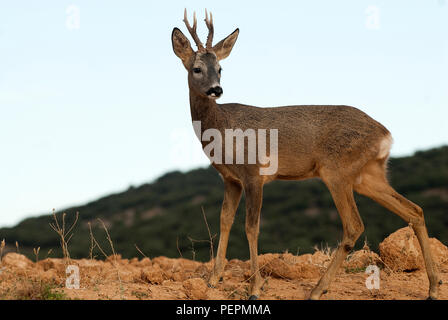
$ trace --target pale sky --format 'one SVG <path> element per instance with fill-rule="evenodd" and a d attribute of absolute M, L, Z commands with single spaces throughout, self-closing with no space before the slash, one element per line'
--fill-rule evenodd
<path fill-rule="evenodd" d="M 415 151 L 448 144 L 448 2 L 443 0 L 323 1 L 160 1 L 62 0 L 18 1 L 0 0 L 0 226 L 13 225 L 26 217 L 85 203 L 110 193 L 123 191 L 130 186 L 152 181 L 165 172 L 176 169 L 188 170 L 208 163 L 193 133 L 189 111 L 186 71 L 172 51 L 170 35 L 174 26 L 188 34 L 182 21 L 184 8 L 197 11 L 200 37 L 205 41 L 204 7 L 213 12 L 216 43 L 239 27 L 240 34 L 231 56 L 222 62 L 224 95 L 218 102 L 237 102 L 260 106 L 273 106 L 297 104 L 343 104 L 356 106 L 386 126 L 394 136 L 393 156 L 409 155 Z"/>

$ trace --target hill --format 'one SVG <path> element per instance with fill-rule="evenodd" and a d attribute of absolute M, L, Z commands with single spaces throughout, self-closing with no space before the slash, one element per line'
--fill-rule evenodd
<path fill-rule="evenodd" d="M 164 175 L 153 182 L 129 189 L 123 192 L 110 195 L 84 205 L 65 209 L 55 214 L 61 219 L 61 212 L 66 212 L 66 230 L 73 222 L 78 211 L 79 217 L 68 246 L 72 258 L 84 258 L 90 255 L 93 241 L 89 228 L 89 222 L 92 227 L 92 235 L 106 254 L 111 254 L 111 247 L 100 219 L 105 225 L 113 243 L 115 251 L 127 259 L 143 254 L 149 257 L 163 256 L 172 257 L 182 257 L 195 260 L 205 261 L 210 258 L 210 246 L 208 230 L 201 211 L 203 207 L 212 236 L 219 234 L 219 215 L 223 194 L 223 184 L 215 169 L 208 167 L 183 173 L 176 171 Z M 260 229 L 259 248 L 260 254 L 289 251 L 294 254 L 313 252 L 315 247 L 336 246 L 342 235 L 341 223 L 329 192 L 319 179 L 303 181 L 276 181 L 265 186 Z M 448 244 L 448 146 L 417 152 L 412 156 L 390 159 L 389 168 L 391 185 L 399 192 L 424 208 L 429 235 L 437 238 L 444 243 Z M 20 253 L 34 258 L 33 248 L 40 248 L 40 258 L 62 256 L 58 235 L 50 226 L 54 217 L 50 214 L 26 219 L 12 228 L 0 228 L 0 239 L 5 238 L 8 250 L 16 250 L 13 243 L 18 242 Z M 379 243 L 389 234 L 405 225 L 404 221 L 367 198 L 357 195 L 356 200 L 366 228 L 356 247 L 361 248 L 365 238 L 373 250 L 377 251 Z M 244 195 L 236 216 L 229 241 L 228 258 L 248 259 L 248 246 L 244 231 Z M 101 258 L 105 256 L 97 246 L 93 246 L 92 255 Z M 214 249 L 216 250 L 218 236 L 214 238 Z"/>

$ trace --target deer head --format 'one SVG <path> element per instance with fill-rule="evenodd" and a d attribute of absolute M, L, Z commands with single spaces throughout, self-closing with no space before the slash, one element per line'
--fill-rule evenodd
<path fill-rule="evenodd" d="M 218 99 L 224 91 L 220 85 L 221 73 L 222 69 L 219 63 L 219 61 L 228 57 L 237 39 L 239 32 L 238 28 L 230 35 L 213 46 L 212 45 L 214 31 L 212 14 L 208 15 L 205 9 L 205 22 L 209 31 L 205 47 L 201 42 L 196 32 L 197 26 L 196 14 L 193 15 L 193 28 L 188 22 L 186 8 L 184 14 L 184 22 L 198 49 L 196 53 L 192 48 L 188 39 L 178 28 L 174 28 L 172 34 L 172 43 L 174 52 L 182 61 L 188 72 L 188 78 L 189 88 L 201 96 L 204 96 L 210 99 Z"/>

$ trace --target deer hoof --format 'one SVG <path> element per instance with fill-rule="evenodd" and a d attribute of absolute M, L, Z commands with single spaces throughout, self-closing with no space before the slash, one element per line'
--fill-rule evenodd
<path fill-rule="evenodd" d="M 248 300 L 258 300 L 259 298 L 259 296 L 257 295 L 251 295 Z"/>

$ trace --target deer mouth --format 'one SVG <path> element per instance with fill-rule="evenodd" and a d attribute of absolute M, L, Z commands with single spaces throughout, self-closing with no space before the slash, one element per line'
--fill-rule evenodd
<path fill-rule="evenodd" d="M 212 99 L 217 99 L 222 95 L 217 95 L 214 93 L 210 93 L 212 94 L 208 94 L 207 96 Z"/>
<path fill-rule="evenodd" d="M 222 94 L 223 92 L 221 87 L 216 87 L 214 88 L 210 88 L 206 93 L 208 97 L 215 99 L 219 98 Z"/>

